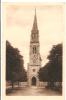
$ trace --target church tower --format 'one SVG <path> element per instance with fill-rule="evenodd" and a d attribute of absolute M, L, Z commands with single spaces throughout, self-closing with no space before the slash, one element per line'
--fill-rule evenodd
<path fill-rule="evenodd" d="M 30 86 L 34 85 L 35 86 L 39 86 L 39 83 L 38 72 L 41 66 L 41 62 L 40 51 L 39 36 L 39 32 L 37 23 L 36 10 L 35 8 L 35 13 L 33 25 L 31 32 L 30 45 L 29 58 L 28 71 L 27 75 L 28 73 L 28 85 Z"/>

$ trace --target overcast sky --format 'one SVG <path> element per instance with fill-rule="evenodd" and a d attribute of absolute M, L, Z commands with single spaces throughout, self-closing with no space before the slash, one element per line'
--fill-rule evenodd
<path fill-rule="evenodd" d="M 47 4 L 48 5 L 39 3 L 38 4 L 36 3 L 37 4 L 29 3 L 31 4 L 23 3 L 10 3 L 6 5 L 5 3 L 4 7 L 4 11 L 6 11 L 2 13 L 4 13 L 5 21 L 4 20 L 5 28 L 5 32 L 6 38 L 5 36 L 6 40 L 7 40 L 11 43 L 13 47 L 15 47 L 19 49 L 21 55 L 23 55 L 24 63 L 25 68 L 27 68 L 27 63 L 29 63 L 29 53 L 30 37 L 31 31 L 33 23 L 35 11 L 35 7 L 36 8 L 37 18 L 38 27 L 39 31 L 40 47 L 40 52 L 42 60 L 42 66 L 46 64 L 48 60 L 47 61 L 47 56 L 48 56 L 50 49 L 51 51 L 52 46 L 63 42 L 63 28 L 64 30 L 63 23 L 64 25 L 63 20 L 63 6 L 61 5 L 56 4 L 58 5 L 49 4 L 51 5 Z"/>

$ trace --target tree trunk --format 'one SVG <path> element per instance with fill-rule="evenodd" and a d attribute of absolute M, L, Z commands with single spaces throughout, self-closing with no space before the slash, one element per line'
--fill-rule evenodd
<path fill-rule="evenodd" d="M 12 90 L 14 87 L 14 82 L 12 80 Z"/>
<path fill-rule="evenodd" d="M 19 84 L 19 80 L 18 83 L 18 88 L 20 85 Z"/>

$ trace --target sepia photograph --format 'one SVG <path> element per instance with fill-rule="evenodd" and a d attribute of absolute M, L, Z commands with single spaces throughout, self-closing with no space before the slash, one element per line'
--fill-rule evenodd
<path fill-rule="evenodd" d="M 4 70 L 5 76 L 5 95 L 8 96 L 62 96 L 63 94 L 63 46 L 64 28 L 64 18 L 63 20 L 64 12 L 64 8 L 63 10 L 64 4 L 62 3 L 39 3 L 21 3 L 11 2 L 9 3 L 3 3 L 3 5 L 4 23 L 3 21 L 4 26 L 5 52 L 5 66 Z"/>

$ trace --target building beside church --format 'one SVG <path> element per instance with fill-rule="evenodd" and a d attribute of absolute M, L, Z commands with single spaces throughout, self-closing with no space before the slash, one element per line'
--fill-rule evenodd
<path fill-rule="evenodd" d="M 39 83 L 38 72 L 41 66 L 41 60 L 40 53 L 40 49 L 39 36 L 39 32 L 37 22 L 36 10 L 35 8 L 35 13 L 33 25 L 31 32 L 30 42 L 30 46 L 29 57 L 28 70 L 27 75 L 28 73 L 28 85 L 30 86 L 34 85 L 35 86 L 39 86 Z"/>

